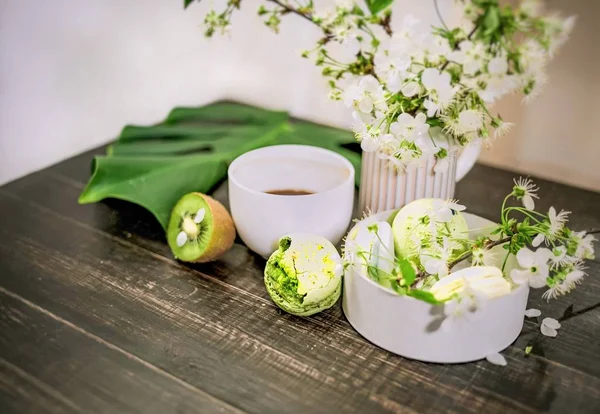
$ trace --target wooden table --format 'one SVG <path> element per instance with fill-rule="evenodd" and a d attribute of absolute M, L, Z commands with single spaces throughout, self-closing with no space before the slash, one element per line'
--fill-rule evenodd
<path fill-rule="evenodd" d="M 152 413 L 215 412 L 292 413 L 379 412 L 504 412 L 600 413 L 600 262 L 589 261 L 588 278 L 573 294 L 548 303 L 540 301 L 541 291 L 532 292 L 530 306 L 541 309 L 544 315 L 560 318 L 572 302 L 556 339 L 545 338 L 528 358 L 523 349 L 539 329 L 535 323 L 527 320 L 522 334 L 504 353 L 509 365 L 502 367 L 483 362 L 453 365 L 426 364 L 398 357 L 367 342 L 350 327 L 338 305 L 330 310 L 305 319 L 280 312 L 267 297 L 262 280 L 263 261 L 238 243 L 222 260 L 206 265 L 187 265 L 174 260 L 154 219 L 143 209 L 118 201 L 81 206 L 75 202 L 87 179 L 92 156 L 105 150 L 98 149 L 38 172 L 0 188 L 0 413 L 53 412 L 59 413 L 126 412 Z M 458 185 L 457 196 L 473 212 L 494 220 L 504 194 L 510 191 L 515 174 L 479 165 Z M 600 194 L 540 180 L 542 210 L 551 205 L 573 211 L 572 226 L 578 229 L 600 226 Z M 226 202 L 226 190 L 222 185 L 215 196 Z"/>

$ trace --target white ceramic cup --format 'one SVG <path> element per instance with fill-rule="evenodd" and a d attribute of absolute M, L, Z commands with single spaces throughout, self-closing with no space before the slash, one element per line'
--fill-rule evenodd
<path fill-rule="evenodd" d="M 335 245 L 342 239 L 346 232 L 352 216 L 354 197 L 355 171 L 351 163 L 344 157 L 334 152 L 313 146 L 293 145 L 280 145 L 262 148 L 245 153 L 233 161 L 228 169 L 230 208 L 239 236 L 250 249 L 266 258 L 276 249 L 279 238 L 286 234 L 296 232 L 311 233 L 325 237 Z M 301 190 L 313 193 L 306 195 L 279 195 L 266 193 L 275 190 Z"/>

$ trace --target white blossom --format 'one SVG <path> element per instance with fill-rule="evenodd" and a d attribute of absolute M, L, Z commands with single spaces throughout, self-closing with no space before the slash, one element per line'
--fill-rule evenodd
<path fill-rule="evenodd" d="M 517 199 L 522 200 L 523 205 L 526 209 L 530 210 L 534 210 L 535 206 L 534 198 L 539 198 L 536 193 L 538 191 L 538 187 L 528 178 L 525 179 L 521 177 L 518 181 L 516 179 L 514 180 L 515 186 L 513 190 Z"/>
<path fill-rule="evenodd" d="M 593 243 L 597 240 L 594 236 L 585 232 L 573 232 L 570 237 L 571 241 L 574 242 L 576 247 L 574 256 L 578 259 L 594 259 L 594 250 Z"/>
<path fill-rule="evenodd" d="M 474 248 L 472 251 L 472 266 L 501 266 L 501 263 L 499 263 L 501 256 L 498 252 L 492 249 Z"/>
<path fill-rule="evenodd" d="M 530 318 L 537 317 L 541 315 L 541 311 L 537 309 L 533 308 L 532 308 L 525 310 L 525 316 Z"/>
<path fill-rule="evenodd" d="M 512 128 L 514 124 L 510 122 L 506 122 L 502 120 L 501 119 L 499 123 L 496 127 L 494 133 L 494 138 L 506 135 Z"/>
<path fill-rule="evenodd" d="M 564 211 L 562 210 L 557 214 L 554 207 L 550 207 L 548 214 L 549 223 L 546 232 L 538 234 L 534 239 L 532 244 L 535 247 L 539 246 L 544 240 L 548 244 L 559 236 L 562 231 L 570 213 L 569 211 Z"/>
<path fill-rule="evenodd" d="M 458 133 L 463 134 L 471 132 L 475 132 L 482 128 L 483 124 L 483 115 L 481 112 L 471 109 L 467 109 L 460 112 L 458 119 Z"/>
<path fill-rule="evenodd" d="M 487 361 L 495 365 L 504 366 L 508 365 L 507 364 L 505 357 L 498 353 L 487 354 L 486 359 Z"/>
<path fill-rule="evenodd" d="M 354 120 L 353 129 L 357 138 L 361 144 L 362 150 L 366 152 L 376 152 L 380 147 L 381 143 L 379 138 L 382 134 L 381 127 L 385 122 L 385 114 L 378 112 L 375 117 L 355 111 L 352 115 Z"/>
<path fill-rule="evenodd" d="M 447 222 L 451 221 L 454 215 L 454 211 L 460 212 L 465 210 L 467 208 L 463 205 L 457 203 L 459 201 L 450 199 L 448 200 L 435 199 L 432 201 L 433 205 L 431 215 L 431 217 L 440 222 Z"/>
<path fill-rule="evenodd" d="M 355 0 L 334 0 L 334 2 L 336 6 L 337 7 L 344 10 L 351 10 L 354 6 L 355 4 Z"/>
<path fill-rule="evenodd" d="M 348 106 L 353 107 L 362 113 L 369 114 L 375 110 L 384 111 L 385 109 L 385 99 L 383 87 L 376 78 L 371 75 L 367 75 L 360 78 L 358 82 L 353 83 L 344 93 L 344 103 Z"/>
<path fill-rule="evenodd" d="M 439 70 L 432 68 L 426 68 L 421 75 L 421 82 L 430 94 L 430 98 L 429 99 L 436 103 L 442 108 L 450 104 L 455 93 L 454 89 L 451 85 L 451 78 L 449 72 L 440 72 Z"/>
<path fill-rule="evenodd" d="M 551 337 L 556 337 L 557 335 L 557 331 L 561 326 L 561 325 L 556 319 L 552 318 L 544 318 L 543 320 L 540 328 L 543 335 Z"/>
<path fill-rule="evenodd" d="M 522 284 L 527 283 L 534 288 L 539 288 L 545 286 L 549 275 L 549 267 L 547 263 L 551 254 L 549 250 L 545 248 L 541 248 L 534 252 L 524 247 L 519 250 L 516 256 L 519 265 L 521 269 L 516 268 L 511 271 L 510 276 L 516 284 Z"/>
<path fill-rule="evenodd" d="M 473 75 L 482 69 L 484 63 L 484 57 L 487 53 L 485 49 L 485 45 L 480 42 L 474 42 L 467 40 L 459 43 L 459 49 L 451 53 L 449 57 L 452 60 L 463 65 L 463 72 L 468 75 Z"/>
<path fill-rule="evenodd" d="M 428 132 L 429 126 L 426 122 L 427 118 L 425 114 L 420 112 L 413 116 L 407 113 L 400 114 L 395 122 L 390 125 L 390 132 L 394 134 L 398 138 L 413 142 L 418 134 L 422 134 Z"/>
<path fill-rule="evenodd" d="M 550 299 L 554 299 L 558 297 L 563 295 L 568 292 L 567 286 L 563 283 L 555 283 L 555 285 L 551 287 L 543 293 L 542 298 L 548 300 L 546 301 L 550 301 Z"/>
<path fill-rule="evenodd" d="M 375 71 L 379 78 L 383 80 L 390 92 L 395 93 L 399 91 L 408 75 L 406 72 L 411 63 L 410 56 L 396 49 L 389 50 L 385 49 L 380 49 L 376 54 L 374 59 Z"/>
<path fill-rule="evenodd" d="M 487 300 L 487 296 L 482 291 L 472 288 L 467 280 L 465 278 L 463 288 L 455 296 L 454 298 L 444 303 L 444 313 L 446 317 L 442 323 L 442 330 L 447 331 L 452 329 L 452 326 L 458 323 L 469 323 L 470 320 L 479 316 L 484 305 Z"/>
<path fill-rule="evenodd" d="M 573 262 L 574 258 L 568 255 L 566 247 L 561 245 L 556 247 L 552 248 L 550 258 L 551 267 L 556 268 L 569 264 Z M 535 243 L 535 238 L 534 241 Z"/>

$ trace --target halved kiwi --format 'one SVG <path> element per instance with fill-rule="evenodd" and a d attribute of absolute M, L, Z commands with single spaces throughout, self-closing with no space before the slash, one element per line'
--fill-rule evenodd
<path fill-rule="evenodd" d="M 190 262 L 208 262 L 216 259 L 230 249 L 233 244 L 236 233 L 232 218 L 223 205 L 209 196 L 199 193 L 188 193 L 178 201 L 172 211 L 167 230 L 167 241 L 175 257 L 181 261 Z"/>

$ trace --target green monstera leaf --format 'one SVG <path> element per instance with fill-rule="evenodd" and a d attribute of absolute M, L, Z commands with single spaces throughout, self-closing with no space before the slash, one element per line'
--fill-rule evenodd
<path fill-rule="evenodd" d="M 365 0 L 366 3 L 369 10 L 372 14 L 373 15 L 375 15 L 388 7 L 392 4 L 394 0 Z"/>
<path fill-rule="evenodd" d="M 108 198 L 116 198 L 138 204 L 151 212 L 165 229 L 172 208 L 183 195 L 194 191 L 208 193 L 220 182 L 226 178 L 228 165 L 238 156 L 253 149 L 279 144 L 299 144 L 319 146 L 335 151 L 347 157 L 356 168 L 357 184 L 360 176 L 360 156 L 357 152 L 352 132 L 299 121 L 289 122 L 287 113 L 262 109 L 234 103 L 221 102 L 202 107 L 190 108 L 184 107 L 174 109 L 162 123 L 152 126 L 126 126 L 116 141 L 108 148 L 106 156 L 95 157 L 92 166 L 92 175 L 78 201 L 83 204 L 92 203 Z"/>

